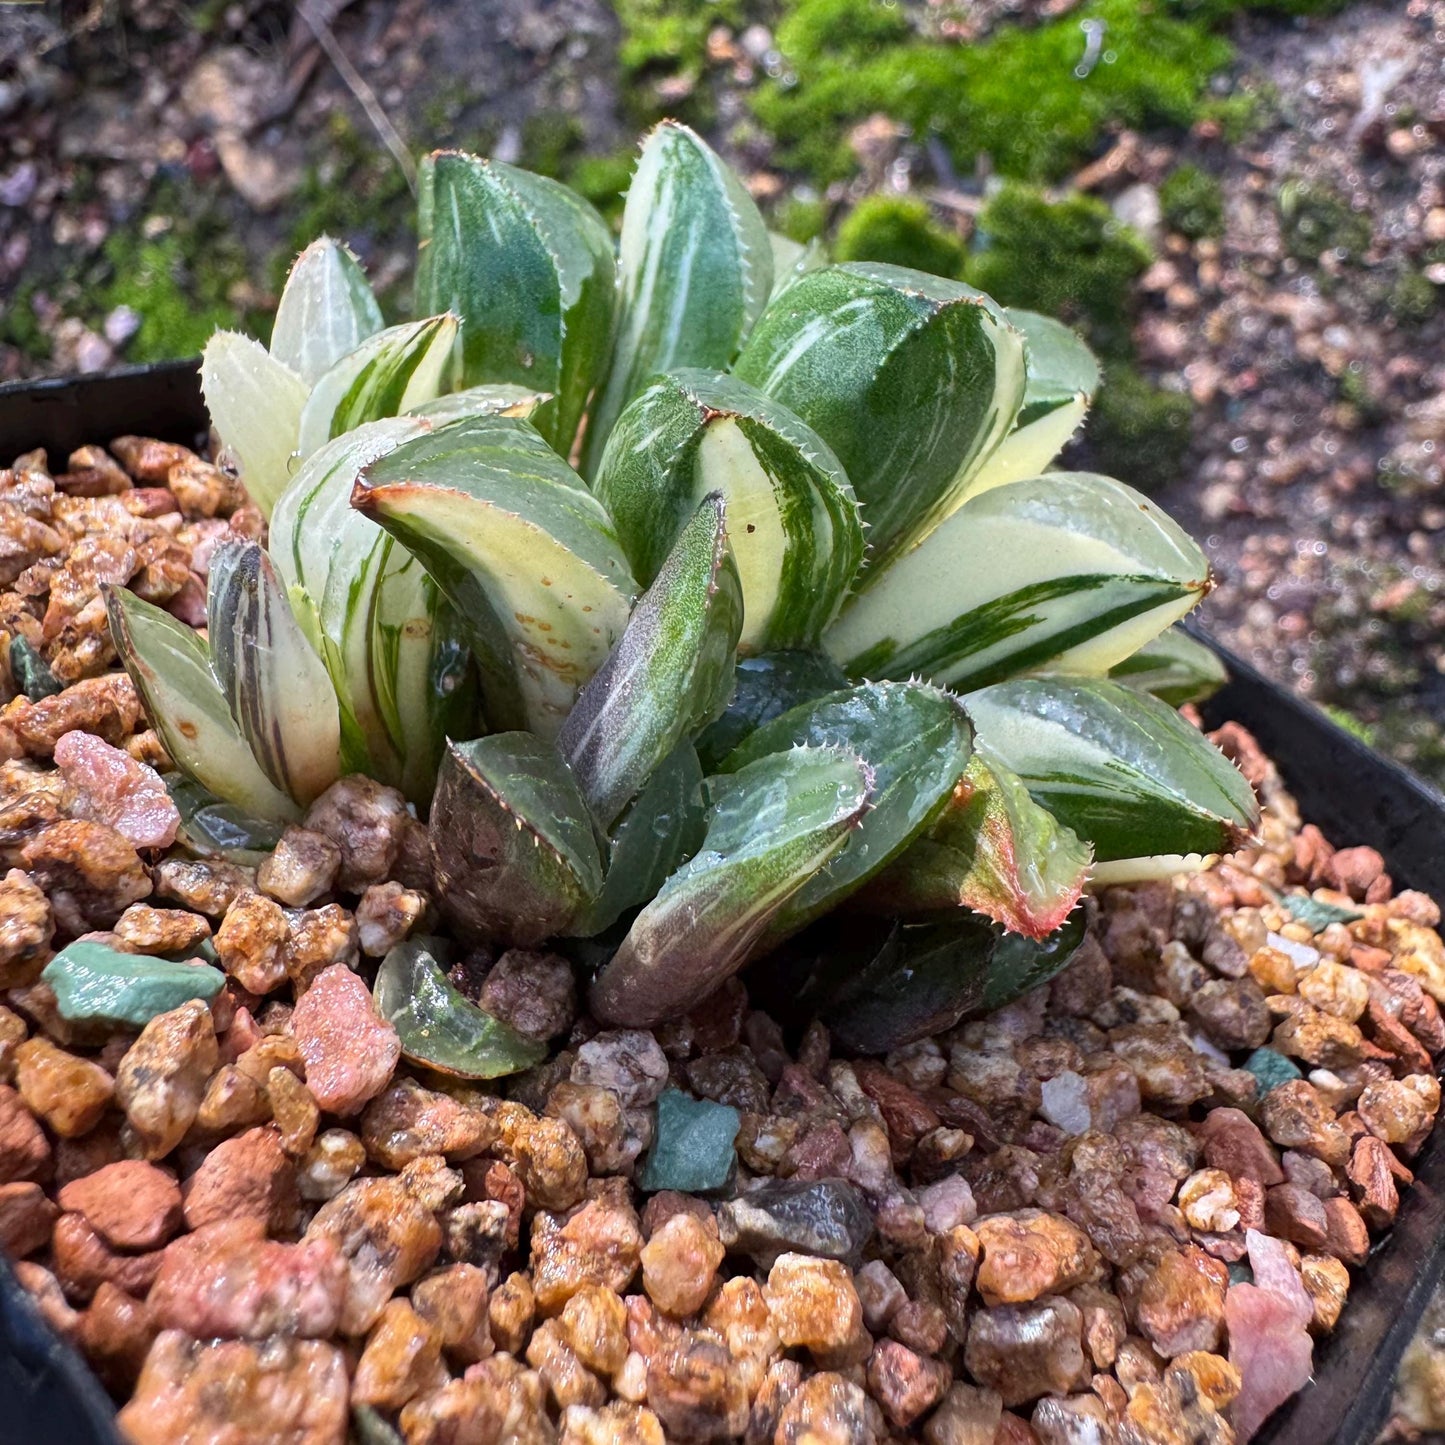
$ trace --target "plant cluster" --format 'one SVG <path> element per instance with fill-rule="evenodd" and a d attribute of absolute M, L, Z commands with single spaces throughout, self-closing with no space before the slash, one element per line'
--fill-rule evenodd
<path fill-rule="evenodd" d="M 123 590 L 108 596 L 117 646 L 188 788 L 189 812 L 236 844 L 294 818 L 337 777 L 356 770 L 401 787 L 429 817 L 438 903 L 458 937 L 499 947 L 568 938 L 595 972 L 591 1008 L 604 1021 L 643 1025 L 684 1011 L 759 956 L 847 1042 L 882 1048 L 1018 994 L 1063 964 L 1081 934 L 1079 899 L 1088 876 L 1139 876 L 1230 845 L 1254 826 L 1254 796 L 1239 774 L 1167 703 L 1193 695 L 1218 674 L 1200 647 L 1170 629 L 1210 588 L 1205 556 L 1166 515 L 1121 481 L 1046 468 L 1082 421 L 1099 378 L 1092 354 L 1066 327 L 954 281 L 879 263 L 838 264 L 769 232 L 740 181 L 691 130 L 665 122 L 647 137 L 626 200 L 619 248 L 589 204 L 557 182 L 460 152 L 436 152 L 423 166 L 416 321 L 386 328 L 358 266 L 342 247 L 322 239 L 295 263 L 267 347 L 226 332 L 207 345 L 202 376 L 216 431 L 270 525 L 268 543 L 228 542 L 212 559 L 207 640 Z"/>

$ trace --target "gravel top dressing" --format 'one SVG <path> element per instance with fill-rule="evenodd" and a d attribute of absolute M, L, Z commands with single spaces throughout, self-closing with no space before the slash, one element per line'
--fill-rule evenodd
<path fill-rule="evenodd" d="M 119 1404 L 122 1432 L 138 1445 L 231 1442 L 705 1441 L 1047 1445 L 1245 1441 L 1311 1374 L 1314 1340 L 1334 1328 L 1374 1233 L 1388 1229 L 1441 1101 L 1433 1060 L 1445 1046 L 1445 954 L 1435 902 L 1394 888 L 1373 850 L 1332 846 L 1306 823 L 1249 735 L 1229 726 L 1214 736 L 1260 795 L 1260 844 L 1189 876 L 1097 893 L 1084 942 L 1062 974 L 1012 1004 L 880 1057 L 852 1057 L 816 1023 L 799 1032 L 765 1010 L 768 968 L 729 981 L 684 1017 L 651 1029 L 605 1029 L 581 1007 L 574 964 L 546 950 L 466 951 L 439 937 L 427 834 L 398 791 L 345 776 L 274 837 L 237 836 L 234 818 L 188 809 L 131 683 L 115 666 L 101 586 L 121 586 L 202 626 L 208 559 L 223 537 L 259 537 L 263 523 L 228 474 L 175 445 L 132 438 L 76 452 L 63 473 L 35 453 L 0 474 L 0 629 L 11 636 L 0 716 L 0 1207 L 0 1242 L 50 1324 L 79 1347 Z M 463 1057 L 515 1073 L 489 1084 L 430 1067 Z"/>

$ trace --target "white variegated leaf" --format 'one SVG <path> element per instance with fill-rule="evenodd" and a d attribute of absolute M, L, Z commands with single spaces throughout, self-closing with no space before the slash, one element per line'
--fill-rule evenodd
<path fill-rule="evenodd" d="M 469 416 L 488 415 L 513 416 L 532 419 L 539 407 L 552 400 L 551 394 L 508 383 L 490 383 L 467 388 L 436 397 L 408 409 L 407 414 L 424 418 L 437 426 Z"/>
<path fill-rule="evenodd" d="M 1100 381 L 1098 362 L 1078 334 L 1053 318 L 1017 309 L 1008 309 L 1004 315 L 1025 336 L 1027 377 L 1024 400 L 1013 430 L 992 453 L 978 459 L 962 488 L 959 501 L 1004 484 L 1037 476 L 1044 472 L 1081 425 Z"/>
<path fill-rule="evenodd" d="M 324 235 L 304 249 L 291 268 L 276 311 L 270 345 L 271 355 L 294 371 L 309 387 L 315 384 L 328 370 L 384 326 L 383 316 L 355 255 L 340 243 Z"/>
<path fill-rule="evenodd" d="M 325 666 L 294 616 L 284 584 L 259 542 L 238 540 L 221 543 L 211 558 L 208 583 L 208 634 L 212 671 L 255 758 L 273 784 L 301 804 L 308 804 L 341 776 L 340 721 L 336 697 Z"/>
<path fill-rule="evenodd" d="M 138 692 L 149 719 L 178 768 L 211 793 L 251 815 L 290 821 L 300 815 L 296 803 L 270 781 L 256 760 L 211 669 L 207 646 L 196 631 L 124 588 L 110 588 L 107 594 L 108 617 L 117 651 Z"/>
<path fill-rule="evenodd" d="M 616 297 L 613 240 L 607 225 L 589 203 L 556 181 L 501 163 L 454 151 L 438 151 L 426 160 L 420 174 L 417 313 L 453 311 L 465 322 L 458 344 L 460 385 L 512 384 L 548 395 L 532 416 L 538 429 L 562 456 L 570 456 L 587 399 L 604 375 L 612 340 Z"/>
<path fill-rule="evenodd" d="M 626 198 L 619 254 L 620 311 L 618 333 L 606 385 L 593 409 L 586 440 L 586 473 L 593 476 L 616 418 L 656 372 L 683 367 L 728 368 L 767 302 L 773 279 L 772 248 L 758 209 L 735 174 L 691 129 L 667 120 L 648 136 Z"/>
<path fill-rule="evenodd" d="M 901 678 L 919 674 L 962 691 L 1035 670 L 1105 673 L 1196 605 L 1212 584 L 1203 551 L 1165 513 L 1140 494 L 1112 479 L 1087 473 L 1052 473 L 992 490 L 970 500 L 852 601 L 824 640 L 827 648 L 851 675 Z"/>
<path fill-rule="evenodd" d="M 406 443 L 365 469 L 351 502 L 419 557 L 461 618 L 481 672 L 488 719 L 498 728 L 525 728 L 554 738 L 582 687 L 598 669 L 624 628 L 636 588 L 604 508 L 528 422 L 496 416 L 464 418 Z"/>
<path fill-rule="evenodd" d="M 1214 853 L 1237 847 L 1259 823 L 1259 808 L 1251 787 L 1230 761 L 1173 709 L 1151 697 L 1104 679 L 1058 677 L 1014 680 L 971 693 L 964 700 L 977 729 L 981 753 L 999 759 L 1022 779 L 1034 799 L 1094 848 L 1098 863 L 1163 854 Z"/>
<path fill-rule="evenodd" d="M 978 459 L 992 452 L 1012 428 L 1025 390 L 1023 339 L 989 298 L 962 284 L 896 266 L 852 263 L 809 271 L 776 297 L 758 322 L 736 364 L 735 373 L 794 412 L 830 446 L 849 476 L 868 527 L 869 558 L 860 585 L 870 587 L 889 561 L 924 536 L 956 507 L 966 475 Z"/>
<path fill-rule="evenodd" d="M 303 411 L 308 397 L 308 384 L 254 340 L 234 332 L 218 331 L 209 340 L 202 355 L 202 389 L 211 419 L 224 447 L 234 456 L 244 485 L 255 504 L 268 516 L 289 481 Z"/>
<path fill-rule="evenodd" d="M 386 329 L 368 338 L 318 379 L 302 411 L 297 449 L 304 461 L 327 442 L 365 423 L 402 414 L 440 395 L 453 360 L 453 350 L 460 324 L 456 315 L 444 314 Z"/>
<path fill-rule="evenodd" d="M 717 491 L 726 498 L 729 535 L 743 587 L 745 615 L 740 647 L 745 653 L 813 646 L 836 613 L 863 559 L 863 536 L 856 499 L 840 464 L 820 438 L 783 407 L 736 378 L 697 369 L 682 369 L 656 378 L 618 418 L 593 487 L 614 521 L 638 580 L 651 583 L 678 534 L 706 494 Z"/>

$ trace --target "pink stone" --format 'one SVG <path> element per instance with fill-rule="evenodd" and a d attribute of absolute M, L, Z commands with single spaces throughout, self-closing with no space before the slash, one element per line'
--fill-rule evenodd
<path fill-rule="evenodd" d="M 75 811 L 78 817 L 116 829 L 135 849 L 168 847 L 174 842 L 180 822 L 179 813 L 158 773 L 93 734 L 73 729 L 56 740 L 54 755 L 56 764 L 76 794 Z"/>
<path fill-rule="evenodd" d="M 401 1048 L 397 1033 L 376 1011 L 365 981 L 344 964 L 336 964 L 324 969 L 297 1002 L 292 1015 L 292 1030 L 306 1065 L 306 1083 L 321 1110 L 342 1116 L 354 1114 L 386 1087 L 400 1058 Z"/>

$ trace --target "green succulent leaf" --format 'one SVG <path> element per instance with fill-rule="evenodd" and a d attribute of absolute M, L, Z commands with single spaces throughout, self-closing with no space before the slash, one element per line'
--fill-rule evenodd
<path fill-rule="evenodd" d="M 758 728 L 798 705 L 848 687 L 848 678 L 824 653 L 807 651 L 783 651 L 740 659 L 735 672 L 733 695 L 724 712 L 697 737 L 697 750 L 704 769 L 709 773 L 719 770 L 725 758 Z"/>
<path fill-rule="evenodd" d="M 1031 798 L 1022 781 L 1005 767 L 975 754 L 943 814 L 926 837 L 921 838 L 857 896 L 856 903 L 882 913 L 908 916 L 964 907 L 986 916 L 1008 930 L 1036 939 L 1046 937 L 1062 924 L 1082 895 L 1091 859 L 1090 848 Z"/>
<path fill-rule="evenodd" d="M 1026 346 L 1026 382 L 1023 403 L 1013 430 L 991 454 L 978 460 L 968 476 L 964 496 L 973 496 L 1005 483 L 1038 476 L 1045 470 L 1081 425 L 1100 383 L 1098 361 L 1076 332 L 1053 318 L 1011 307 L 1004 312 L 1009 322 L 1024 335 Z"/>
<path fill-rule="evenodd" d="M 558 747 L 571 766 L 601 826 L 609 828 L 655 769 L 674 748 L 722 712 L 731 693 L 736 646 L 743 619 L 742 591 L 728 538 L 725 503 L 720 493 L 709 493 L 683 529 L 655 581 L 639 601 L 621 637 L 598 672 L 583 689 L 558 738 Z"/>
<path fill-rule="evenodd" d="M 635 587 L 604 508 L 528 422 L 516 418 L 473 416 L 415 437 L 366 467 L 352 494 L 352 505 L 386 529 L 418 557 L 456 610 L 479 667 L 488 717 L 496 727 L 528 729 L 554 738 L 583 686 L 599 668 L 624 628 Z"/>
<path fill-rule="evenodd" d="M 127 590 L 112 587 L 105 592 L 110 629 L 118 653 L 137 690 L 148 717 L 177 767 L 217 796 L 259 817 L 291 820 L 300 815 L 296 803 L 272 783 L 255 758 L 210 667 L 206 645 L 194 630 Z"/>
<path fill-rule="evenodd" d="M 532 420 L 535 426 L 538 408 L 553 399 L 549 393 L 510 383 L 494 383 L 474 386 L 433 398 L 409 409 L 408 415 L 426 419 L 435 426 L 473 416 L 499 415 Z"/>
<path fill-rule="evenodd" d="M 590 935 L 605 932 L 627 911 L 650 900 L 674 870 L 699 849 L 704 835 L 703 775 L 696 751 L 690 743 L 682 743 L 660 764 L 643 789 L 612 829 L 605 879 L 601 893 L 578 932 Z"/>
<path fill-rule="evenodd" d="M 1016 679 L 972 694 L 966 699 L 986 758 L 996 757 L 1020 776 L 1035 800 L 1092 845 L 1098 862 L 1171 854 L 1214 853 L 1237 847 L 1256 827 L 1260 813 L 1252 789 L 1235 767 L 1199 732 L 1165 704 L 1110 680 L 1063 678 Z"/>
<path fill-rule="evenodd" d="M 593 476 L 617 416 L 657 372 L 683 367 L 728 368 L 767 303 L 773 280 L 772 251 L 765 226 L 754 202 L 731 169 L 690 128 L 666 120 L 648 135 L 625 201 L 619 256 L 620 318 L 607 383 L 593 409 L 586 440 L 587 474 Z"/>
<path fill-rule="evenodd" d="M 464 319 L 459 345 L 461 386 L 506 383 L 551 394 L 532 416 L 539 431 L 564 457 L 570 455 L 586 401 L 606 369 L 612 338 L 616 291 L 612 237 L 604 221 L 586 201 L 555 181 L 504 164 L 453 151 L 439 151 L 423 162 L 419 188 L 419 252 L 416 288 L 418 314 L 452 311 Z"/>
<path fill-rule="evenodd" d="M 311 802 L 340 777 L 340 722 L 336 698 L 327 670 L 294 616 L 281 577 L 257 541 L 223 541 L 211 558 L 207 604 L 211 669 L 257 762 L 274 785 L 303 805 Z"/>
<path fill-rule="evenodd" d="M 390 418 L 366 424 L 324 445 L 303 466 L 276 506 L 270 529 L 270 551 L 301 622 L 326 665 L 341 708 L 343 751 L 348 770 L 359 769 L 403 790 L 419 805 L 429 798 L 445 737 L 471 733 L 471 694 L 455 616 L 417 560 L 383 530 L 350 506 L 352 489 L 363 468 L 404 441 L 427 434 L 430 423 L 417 418 Z"/>
<path fill-rule="evenodd" d="M 449 1076 L 468 1079 L 490 1079 L 521 1071 L 540 1063 L 547 1055 L 547 1045 L 524 1035 L 470 1001 L 447 980 L 438 962 L 420 941 L 408 940 L 389 950 L 378 971 L 373 996 L 378 1013 L 395 1027 L 404 1057 L 412 1063 Z"/>
<path fill-rule="evenodd" d="M 978 1006 L 986 987 L 988 966 L 999 942 L 999 931 L 978 915 L 960 912 L 944 921 L 920 922 L 838 915 L 822 920 L 785 946 L 775 967 L 795 980 L 790 1008 L 796 1018 L 818 1017 L 842 1047 L 864 1054 L 879 1054 L 951 1028 Z"/>
<path fill-rule="evenodd" d="M 442 314 L 379 331 L 331 367 L 315 384 L 302 410 L 297 448 L 302 458 L 308 458 L 328 441 L 374 420 L 398 416 L 442 393 L 460 325 L 456 315 Z"/>
<path fill-rule="evenodd" d="M 251 867 L 258 866 L 276 846 L 286 825 L 280 820 L 251 816 L 233 804 L 222 801 L 196 781 L 179 772 L 164 774 L 167 789 L 180 814 L 179 843 L 196 856 L 221 859 Z"/>
<path fill-rule="evenodd" d="M 271 355 L 294 371 L 309 387 L 369 337 L 382 330 L 384 323 L 380 309 L 356 257 L 342 244 L 324 235 L 306 247 L 291 268 L 274 317 L 270 346 Z"/>
<path fill-rule="evenodd" d="M 874 773 L 871 808 L 839 857 L 779 910 L 769 930 L 769 943 L 778 941 L 837 905 L 900 855 L 936 821 L 965 772 L 972 751 L 973 731 L 963 705 L 951 694 L 920 683 L 877 682 L 846 689 L 800 705 L 758 728 L 724 761 L 724 772 L 735 772 L 758 759 L 799 745 L 841 747 L 866 759 Z"/>
<path fill-rule="evenodd" d="M 437 895 L 444 913 L 466 939 L 526 947 L 575 930 L 603 889 L 603 864 L 587 803 L 571 771 L 550 743 L 528 732 L 508 732 L 449 746 L 441 767 L 431 813 L 432 852 Z"/>
<path fill-rule="evenodd" d="M 290 479 L 293 454 L 296 450 L 302 415 L 310 391 L 307 383 L 253 339 L 233 332 L 216 331 L 204 347 L 201 368 L 202 387 L 208 413 L 224 447 L 234 456 L 243 482 L 252 500 L 268 517 Z"/>
<path fill-rule="evenodd" d="M 736 363 L 736 374 L 785 405 L 823 438 L 841 462 L 862 505 L 870 549 L 868 579 L 945 518 L 961 500 L 965 477 L 976 460 L 992 452 L 1012 427 L 1025 391 L 1023 340 L 988 298 L 964 285 L 895 266 L 853 263 L 812 270 L 793 283 L 766 309 Z"/>
<path fill-rule="evenodd" d="M 746 653 L 814 644 L 837 612 L 863 558 L 863 534 L 856 500 L 840 465 L 822 440 L 782 407 L 744 383 L 716 372 L 685 369 L 659 376 L 624 410 L 611 434 L 593 488 L 612 517 L 635 574 L 646 585 L 657 575 L 675 539 L 706 494 L 720 491 L 726 500 L 730 537 L 743 589 L 744 621 L 739 646 Z"/>
<path fill-rule="evenodd" d="M 1224 665 L 1214 651 L 1176 626 L 1162 633 L 1131 656 L 1112 667 L 1108 676 L 1138 691 L 1147 692 L 1173 707 L 1203 701 L 1225 684 L 1228 676 Z"/>
<path fill-rule="evenodd" d="M 1191 609 L 1212 586 L 1207 560 L 1198 545 L 1162 510 L 1123 483 L 1092 474 L 1058 472 L 992 490 L 970 500 L 849 604 L 826 638 L 827 648 L 851 676 L 900 677 L 922 675 L 963 692 L 1043 667 L 1081 673 L 1104 673 Z"/>
<path fill-rule="evenodd" d="M 765 756 L 728 778 L 711 780 L 712 806 L 702 849 L 669 879 L 638 916 L 618 952 L 599 974 L 590 996 L 594 1013 L 606 1022 L 644 1026 L 680 1014 L 701 1001 L 752 957 L 780 909 L 841 852 L 870 803 L 872 775 L 866 762 L 843 748 L 797 748 Z"/>
<path fill-rule="evenodd" d="M 1085 911 L 1077 908 L 1060 928 L 1041 940 L 1005 933 L 978 914 L 958 913 L 945 919 L 915 922 L 836 916 L 825 919 L 788 944 L 776 961 L 775 971 L 792 983 L 791 1017 L 818 1016 L 839 1046 L 863 1054 L 881 1054 L 950 1029 L 966 1017 L 989 1013 L 1047 981 L 1065 967 L 1085 937 Z"/>

